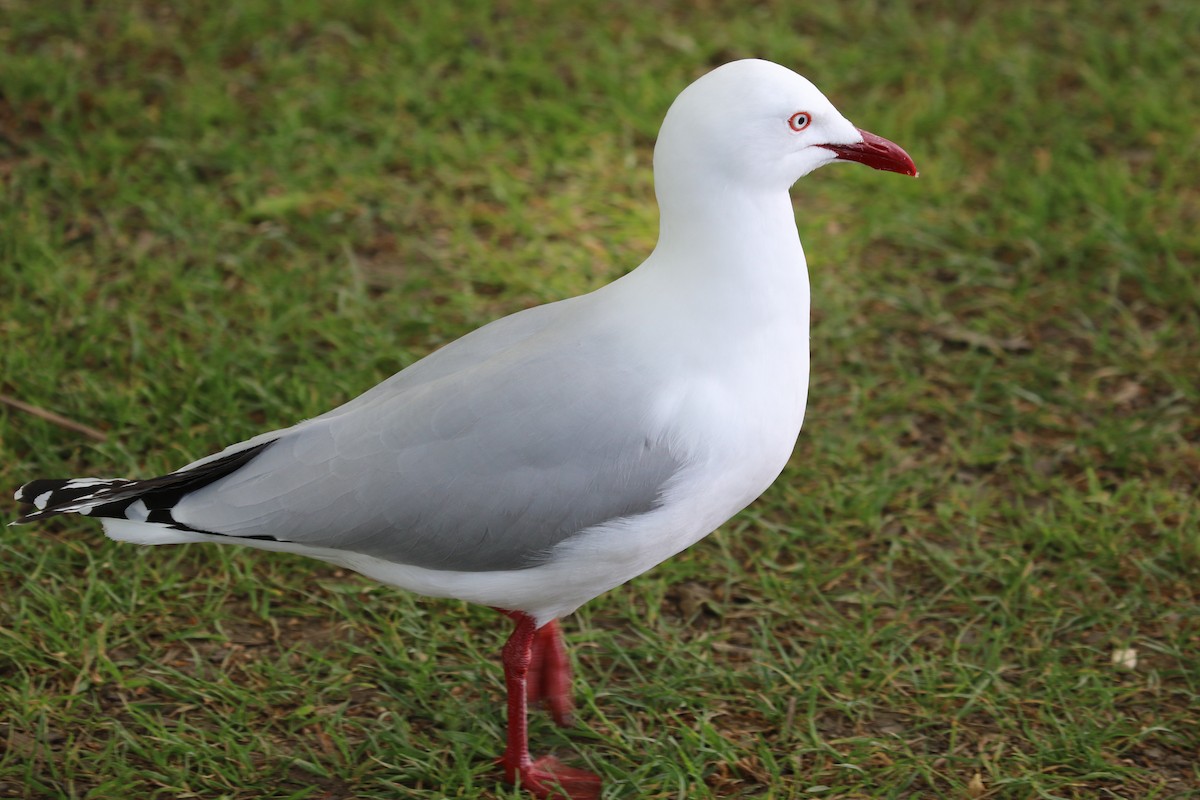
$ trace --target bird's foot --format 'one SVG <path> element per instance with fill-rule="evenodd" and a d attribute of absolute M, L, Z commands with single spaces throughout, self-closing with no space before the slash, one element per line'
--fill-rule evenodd
<path fill-rule="evenodd" d="M 538 800 L 600 800 L 602 783 L 599 776 L 585 770 L 567 766 L 552 756 L 546 756 L 533 760 L 526 760 L 525 764 L 512 766 L 502 759 L 508 781 L 532 793 Z"/>

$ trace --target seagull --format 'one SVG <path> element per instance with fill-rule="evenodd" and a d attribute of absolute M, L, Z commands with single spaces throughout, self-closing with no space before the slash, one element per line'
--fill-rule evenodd
<path fill-rule="evenodd" d="M 491 606 L 515 625 L 501 653 L 507 695 L 507 742 L 501 761 L 505 779 L 540 798 L 599 799 L 601 778 L 550 756 L 532 758 L 527 741 L 527 707 L 540 701 L 559 725 L 571 722 L 571 672 L 558 620 L 700 540 L 753 501 L 777 479 L 793 451 L 805 412 L 809 374 L 809 281 L 789 191 L 797 180 L 825 164 L 843 160 L 916 177 L 914 162 L 897 144 L 853 126 L 810 81 L 779 64 L 748 58 L 716 68 L 685 88 L 666 112 L 652 161 L 661 222 L 657 246 L 640 266 L 592 293 L 527 309 L 491 322 L 425 357 L 338 408 L 294 425 L 253 437 L 162 476 L 145 479 L 39 479 L 22 486 L 15 499 L 33 505 L 14 525 L 72 513 L 99 518 L 110 539 L 145 545 L 215 542 L 306 555 L 412 592 Z"/>

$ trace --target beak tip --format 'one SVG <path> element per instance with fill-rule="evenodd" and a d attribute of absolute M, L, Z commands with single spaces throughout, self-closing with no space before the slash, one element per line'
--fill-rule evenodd
<path fill-rule="evenodd" d="M 865 130 L 857 129 L 862 138 L 861 143 L 848 145 L 823 145 L 835 153 L 837 158 L 861 163 L 876 169 L 904 174 L 913 177 L 919 177 L 919 172 L 910 156 L 898 144 Z"/>

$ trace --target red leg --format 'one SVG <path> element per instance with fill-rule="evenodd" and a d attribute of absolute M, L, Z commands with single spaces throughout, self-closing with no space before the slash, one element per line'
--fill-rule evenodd
<path fill-rule="evenodd" d="M 530 703 L 542 702 L 556 723 L 565 727 L 572 724 L 573 701 L 571 688 L 572 674 L 560 627 L 556 621 L 551 621 L 536 631 L 532 643 L 532 656 L 528 676 L 528 699 Z"/>
<path fill-rule="evenodd" d="M 505 672 L 508 711 L 507 744 L 505 754 L 500 760 L 504 767 L 506 779 L 511 783 L 520 785 L 541 800 L 599 800 L 601 783 L 599 777 L 589 772 L 565 766 L 555 758 L 547 756 L 533 761 L 528 750 L 527 709 L 529 690 L 528 680 L 535 640 L 540 633 L 533 618 L 521 612 L 505 612 L 516 624 L 516 628 L 502 649 L 502 660 Z M 557 631 L 545 635 L 557 639 Z"/>

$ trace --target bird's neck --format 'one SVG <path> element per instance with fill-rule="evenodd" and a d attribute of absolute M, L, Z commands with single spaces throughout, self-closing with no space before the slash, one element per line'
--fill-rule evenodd
<path fill-rule="evenodd" d="M 678 278 L 682 283 L 707 282 L 719 285 L 729 281 L 746 290 L 758 282 L 764 292 L 790 293 L 802 292 L 807 300 L 807 270 L 790 199 L 786 191 L 750 192 L 728 187 L 698 187 L 692 191 L 660 191 L 660 232 L 658 244 L 651 262 L 665 270 L 685 272 Z"/>
<path fill-rule="evenodd" d="M 619 304 L 626 309 L 639 308 L 662 325 L 672 320 L 692 327 L 693 335 L 705 330 L 727 337 L 766 335 L 787 342 L 786 348 L 807 349 L 810 298 L 807 269 L 788 194 L 782 191 L 771 195 L 744 196 L 729 191 L 721 197 L 668 196 L 660 206 L 662 218 L 658 245 L 643 265 L 606 290 L 629 293 Z"/>

